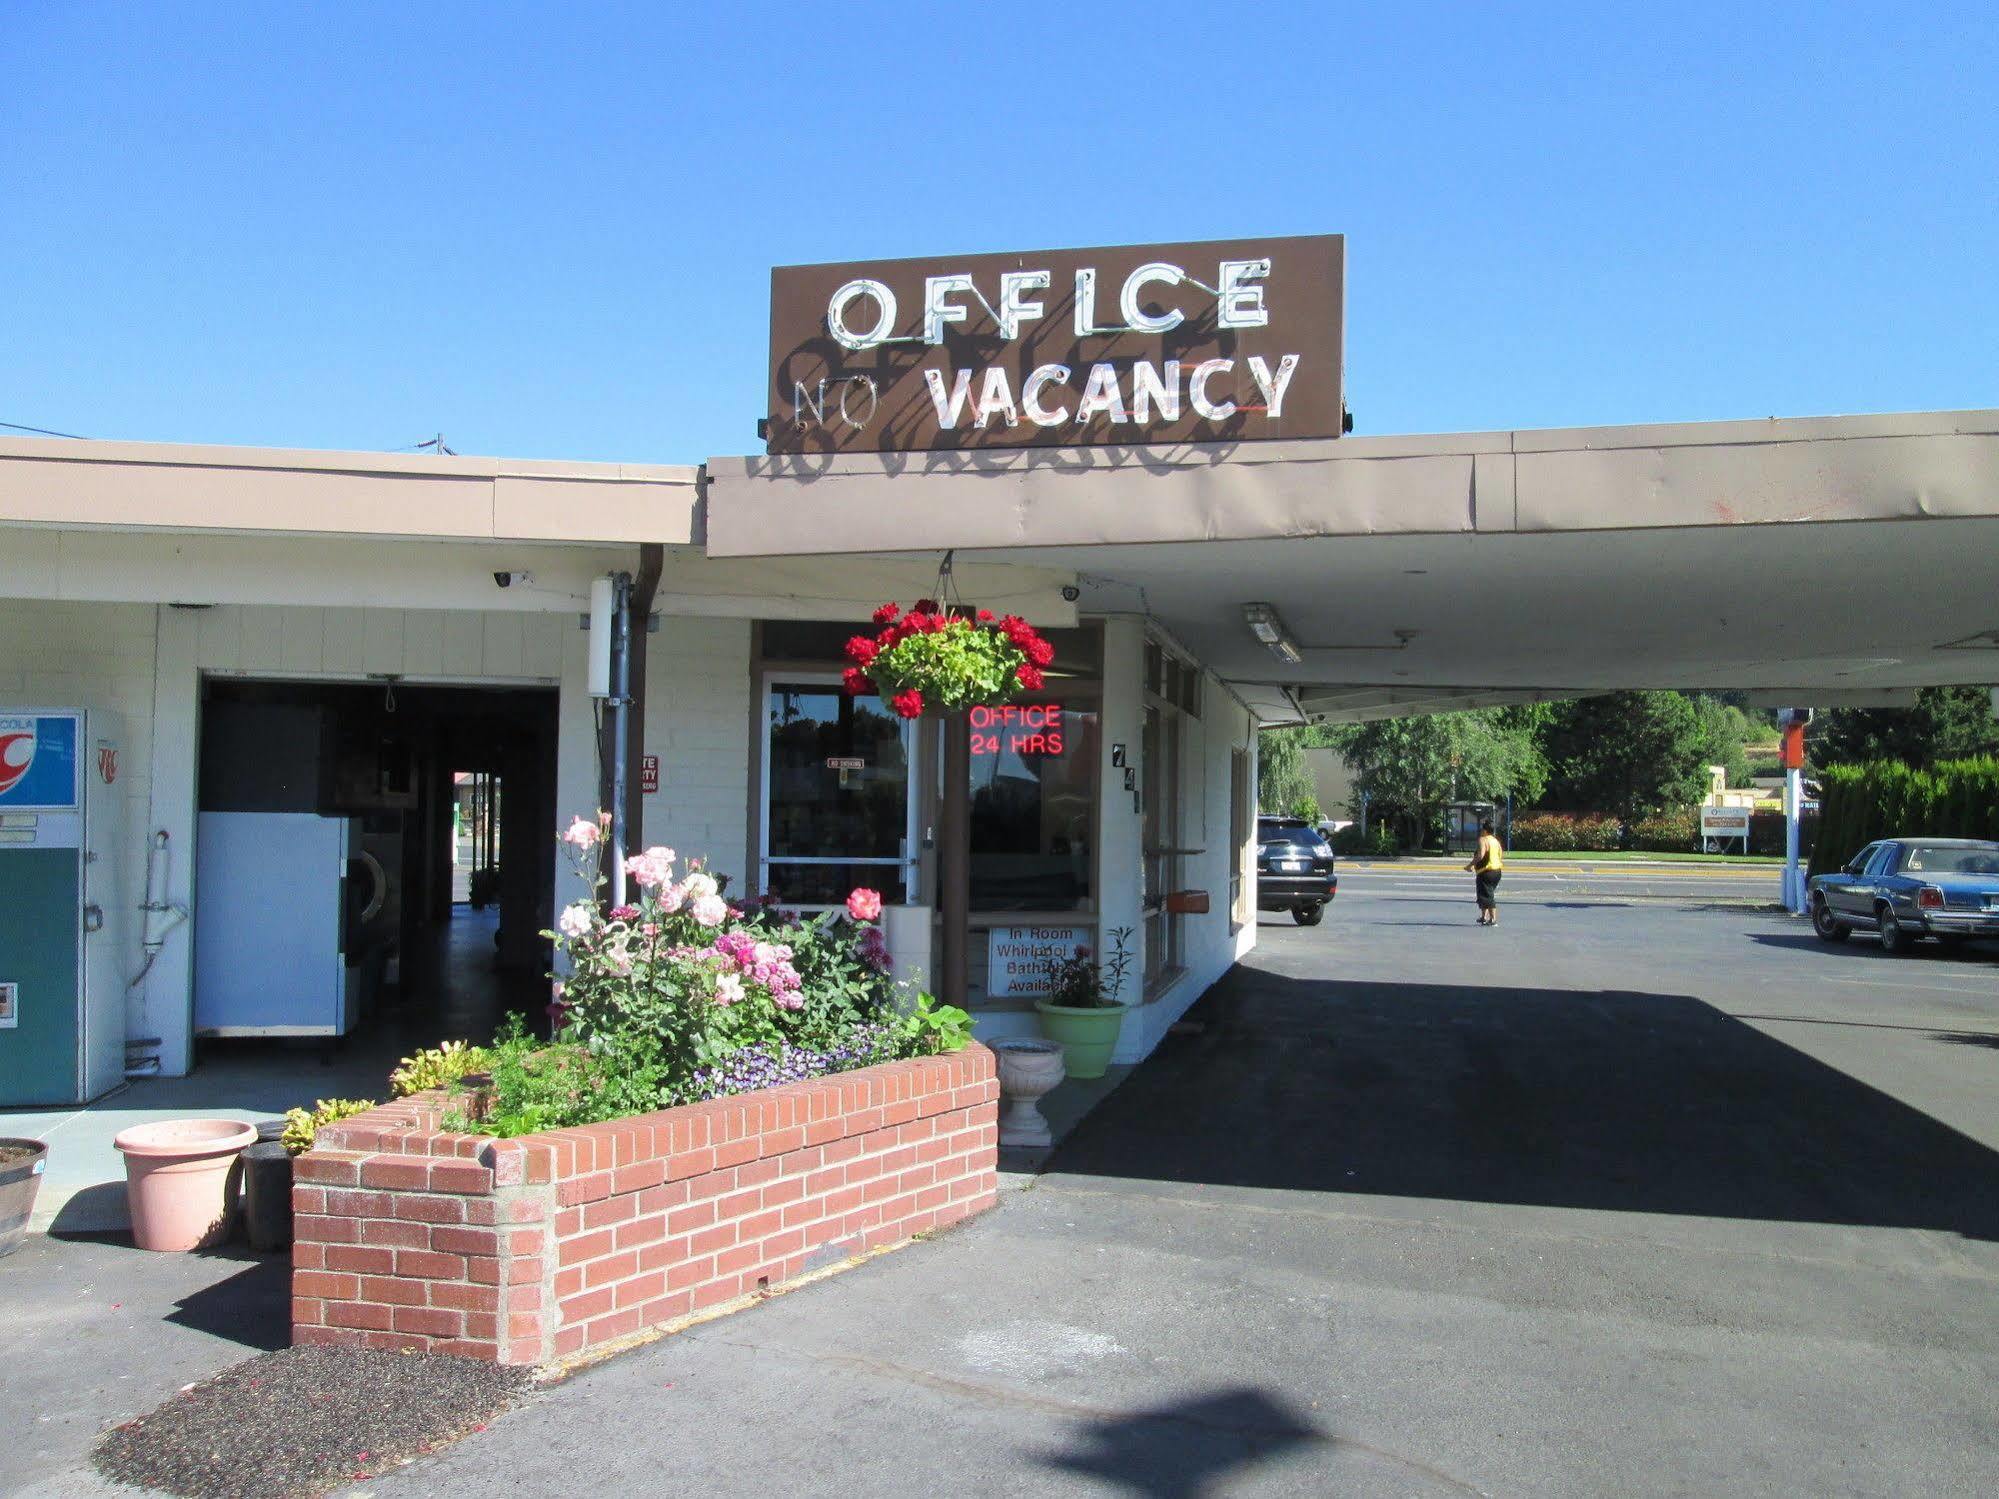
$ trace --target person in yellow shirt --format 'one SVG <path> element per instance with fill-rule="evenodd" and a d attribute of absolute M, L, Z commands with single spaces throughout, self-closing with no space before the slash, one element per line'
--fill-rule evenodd
<path fill-rule="evenodd" d="M 1490 819 L 1480 822 L 1480 834 L 1474 859 L 1465 868 L 1475 874 L 1479 926 L 1497 925 L 1497 891 L 1503 869 L 1504 855 L 1502 845 L 1495 835 Z"/>

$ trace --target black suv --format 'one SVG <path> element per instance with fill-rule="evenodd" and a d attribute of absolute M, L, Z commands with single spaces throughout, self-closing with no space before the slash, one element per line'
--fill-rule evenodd
<path fill-rule="evenodd" d="M 1258 818 L 1257 905 L 1259 910 L 1289 910 L 1299 926 L 1319 924 L 1327 904 L 1336 896 L 1337 886 L 1334 851 L 1317 828 L 1297 817 L 1263 816 Z"/>

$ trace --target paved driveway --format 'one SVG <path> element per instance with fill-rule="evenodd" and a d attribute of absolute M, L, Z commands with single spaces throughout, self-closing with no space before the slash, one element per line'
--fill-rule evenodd
<path fill-rule="evenodd" d="M 574 1379 L 435 1458 L 354 1491 L 376 1495 L 1123 1495 L 1968 1495 L 1989 1493 L 1999 1464 L 1999 964 L 1992 955 L 1888 959 L 1864 942 L 1828 950 L 1790 919 L 1682 895 L 1551 890 L 1509 901 L 1497 931 L 1475 929 L 1462 882 L 1414 888 L 1353 869 L 1324 927 L 1269 921 L 1259 951 L 1064 1146 L 1045 1175 L 978 1222 L 754 1310 L 666 1339 Z M 73 1312 L 96 1265 L 46 1266 L 36 1326 L 15 1339 L 3 1381 L 34 1442 L 84 1445 L 63 1414 L 135 1415 L 196 1370 L 185 1362 L 228 1318 L 124 1335 L 131 1357 L 41 1395 L 41 1378 L 87 1355 L 85 1333 L 136 1310 Z M 100 1492 L 51 1450 L 28 1468 L 36 1496 Z"/>
<path fill-rule="evenodd" d="M 1040 1182 L 965 1230 L 603 1366 L 378 1491 L 488 1494 L 670 1491 L 991 1495 L 1984 1494 L 1999 1468 L 1999 1117 L 1999 963 L 1822 949 L 1785 917 L 1671 901 L 1513 903 L 1497 932 L 1474 929 L 1462 892 L 1374 890 L 1357 875 L 1324 928 L 1268 924 L 1258 956 L 1201 1006 L 1202 1033 L 1177 1036 L 1081 1127 Z"/>

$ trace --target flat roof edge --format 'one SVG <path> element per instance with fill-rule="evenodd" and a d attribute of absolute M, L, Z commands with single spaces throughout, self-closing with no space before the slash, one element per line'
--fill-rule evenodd
<path fill-rule="evenodd" d="M 66 463 L 295 471 L 405 477 L 488 478 L 514 477 L 695 485 L 701 466 L 510 458 L 479 455 L 435 455 L 357 450 L 272 448 L 114 440 L 70 439 L 0 435 L 0 461 L 15 459 Z"/>

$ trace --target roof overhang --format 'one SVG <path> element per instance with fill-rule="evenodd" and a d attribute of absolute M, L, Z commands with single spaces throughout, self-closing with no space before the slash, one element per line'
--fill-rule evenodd
<path fill-rule="evenodd" d="M 1074 570 L 1086 612 L 1143 614 L 1164 623 L 1270 722 L 1306 716 L 1348 721 L 1642 687 L 1733 687 L 1811 704 L 1998 677 L 1999 583 L 1999 411 L 1962 412 L 1287 443 L 715 460 L 710 466 L 708 552 L 719 557 L 922 550 Z M 1249 601 L 1275 604 L 1300 649 L 1296 664 L 1277 660 L 1250 634 L 1241 610 Z"/>

